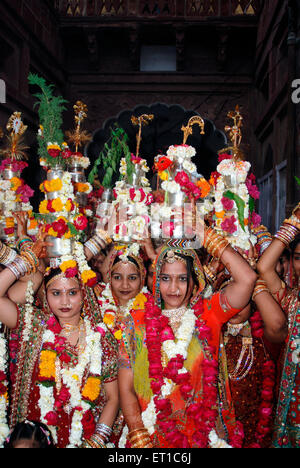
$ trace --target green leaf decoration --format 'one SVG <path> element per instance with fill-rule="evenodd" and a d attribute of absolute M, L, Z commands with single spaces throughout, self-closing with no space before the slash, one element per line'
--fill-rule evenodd
<path fill-rule="evenodd" d="M 255 207 L 255 202 L 254 198 L 250 196 L 249 199 L 249 209 L 251 215 L 254 211 Z"/>
<path fill-rule="evenodd" d="M 38 151 L 39 157 L 45 159 L 51 167 L 59 162 L 54 158 L 50 157 L 47 151 L 47 145 L 49 142 L 54 143 L 58 143 L 60 146 L 64 141 L 64 135 L 61 128 L 63 123 L 62 113 L 66 110 L 65 104 L 68 102 L 60 96 L 55 96 L 53 93 L 54 89 L 54 85 L 46 83 L 45 79 L 35 74 L 29 73 L 28 80 L 29 84 L 40 88 L 41 92 L 33 95 L 37 100 L 34 107 L 38 106 L 38 111 L 39 119 L 43 134 L 38 136 L 38 140 L 39 146 Z"/>
<path fill-rule="evenodd" d="M 245 206 L 245 202 L 236 194 L 228 190 L 222 195 L 227 198 L 234 201 L 235 202 L 237 207 L 238 217 L 239 223 L 243 230 L 245 231 L 244 218 Z"/>
<path fill-rule="evenodd" d="M 296 181 L 299 186 L 300 184 L 300 178 L 299 178 L 296 176 L 294 176 Z"/>
<path fill-rule="evenodd" d="M 113 183 L 112 182 L 114 174 L 118 174 L 121 157 L 125 157 L 127 162 L 127 167 L 130 174 L 132 163 L 128 164 L 128 153 L 130 161 L 130 151 L 127 143 L 129 138 L 123 129 L 115 125 L 111 130 L 111 134 L 108 140 L 105 144 L 88 176 L 88 180 L 93 186 L 98 176 L 98 170 L 101 166 L 105 172 L 101 185 L 105 188 L 112 188 Z"/>

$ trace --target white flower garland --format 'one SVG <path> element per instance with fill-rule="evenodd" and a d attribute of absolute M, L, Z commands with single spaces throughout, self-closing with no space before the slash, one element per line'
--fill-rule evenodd
<path fill-rule="evenodd" d="M 69 390 L 71 395 L 70 404 L 72 408 L 79 407 L 83 410 L 76 410 L 73 415 L 69 440 L 68 448 L 78 448 L 82 443 L 82 418 L 85 413 L 91 406 L 82 399 L 81 390 L 83 377 L 88 367 L 91 374 L 101 375 L 102 365 L 102 357 L 101 334 L 92 330 L 89 320 L 85 318 L 84 320 L 86 333 L 86 344 L 84 352 L 80 354 L 77 365 L 73 368 L 60 370 L 60 375 L 63 383 Z M 45 417 L 47 413 L 53 410 L 55 400 L 54 399 L 53 387 L 47 388 L 39 383 L 40 393 L 39 406 L 41 413 L 41 421 L 47 424 Z M 49 330 L 46 330 L 43 335 L 43 342 L 49 342 L 54 344 L 55 340 L 55 334 Z M 57 441 L 57 434 L 56 427 L 49 426 L 55 441 Z"/>
<path fill-rule="evenodd" d="M 26 300 L 25 309 L 24 326 L 23 335 L 23 339 L 26 343 L 28 341 L 30 336 L 32 323 L 33 308 L 34 296 L 33 283 L 30 279 L 27 284 L 27 286 L 25 296 Z"/>
<path fill-rule="evenodd" d="M 101 294 L 103 300 L 100 299 L 101 305 L 101 309 L 102 319 L 104 318 L 106 313 L 112 313 L 117 314 L 118 308 L 113 297 L 110 284 L 108 282 Z M 127 305 L 122 307 L 122 316 L 125 317 L 131 314 L 130 312 L 134 306 L 136 299 L 136 297 L 128 301 Z M 143 287 L 141 291 L 137 295 L 149 293 L 147 287 Z M 112 329 L 115 323 L 106 324 L 107 329 Z"/>
<path fill-rule="evenodd" d="M 8 402 L 3 394 L 0 398 L 0 447 L 2 448 L 5 441 L 9 433 L 9 428 L 7 418 Z M 7 350 L 7 340 L 2 332 L 0 335 L 0 371 L 6 374 L 7 372 L 8 353 Z M 8 386 L 8 381 L 4 381 L 3 384 Z M 0 325 L 1 328 L 1 322 Z"/>
<path fill-rule="evenodd" d="M 173 160 L 174 158 L 181 162 L 185 160 L 189 160 L 196 155 L 196 151 L 194 147 L 186 145 L 179 145 L 177 146 L 174 145 L 170 146 L 167 152 L 167 155 L 169 159 Z"/>

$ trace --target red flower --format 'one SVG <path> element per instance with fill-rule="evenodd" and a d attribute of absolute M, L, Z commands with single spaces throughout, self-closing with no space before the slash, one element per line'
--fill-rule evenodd
<path fill-rule="evenodd" d="M 136 197 L 136 192 L 134 188 L 130 188 L 129 193 L 129 194 L 131 201 L 134 201 L 135 195 Z"/>
<path fill-rule="evenodd" d="M 68 268 L 65 272 L 65 277 L 67 278 L 71 278 L 75 277 L 78 273 L 78 271 L 77 267 L 72 267 L 74 268 Z"/>
<path fill-rule="evenodd" d="M 63 159 L 67 159 L 73 156 L 71 155 L 73 154 L 71 150 L 67 149 L 65 149 L 65 150 L 61 152 L 61 155 Z"/>
<path fill-rule="evenodd" d="M 58 396 L 58 399 L 64 403 L 67 403 L 70 399 L 71 395 L 69 391 L 66 387 L 62 387 L 62 388 Z"/>
<path fill-rule="evenodd" d="M 12 228 L 4 228 L 4 233 L 7 235 L 13 234 L 15 230 L 14 227 L 10 227 Z"/>
<path fill-rule="evenodd" d="M 87 286 L 91 288 L 97 284 L 97 278 L 96 276 L 94 277 L 89 279 L 86 284 L 87 284 Z"/>
<path fill-rule="evenodd" d="M 96 428 L 96 426 L 93 414 L 91 414 L 93 413 L 89 410 L 85 412 L 82 418 L 82 422 L 83 432 L 84 437 L 87 441 L 94 433 Z"/>
<path fill-rule="evenodd" d="M 234 201 L 229 199 L 230 198 L 225 197 L 224 196 L 221 200 L 223 206 L 226 211 L 229 211 L 233 209 L 234 205 Z"/>
<path fill-rule="evenodd" d="M 66 222 L 62 219 L 57 220 L 59 221 L 54 221 L 52 224 L 52 226 L 53 230 L 57 232 L 57 237 L 60 238 L 68 231 L 68 226 Z"/>
<path fill-rule="evenodd" d="M 165 156 L 162 156 L 155 164 L 155 169 L 160 172 L 165 170 L 169 168 L 173 163 L 170 159 Z"/>
<path fill-rule="evenodd" d="M 149 193 L 147 196 L 145 203 L 147 207 L 148 206 L 151 205 L 154 201 L 154 197 L 152 193 Z"/>
<path fill-rule="evenodd" d="M 83 215 L 76 217 L 76 219 L 74 221 L 74 225 L 77 230 L 84 230 L 88 226 L 88 222 L 87 218 Z"/>
<path fill-rule="evenodd" d="M 182 186 L 186 186 L 190 181 L 188 176 L 185 171 L 179 171 L 175 177 L 175 180 L 178 184 Z"/>
<path fill-rule="evenodd" d="M 8 378 L 7 377 L 5 373 L 6 372 L 0 371 L 0 372 L 0 381 L 4 381 Z"/>
<path fill-rule="evenodd" d="M 66 363 L 70 363 L 71 359 L 70 355 L 65 352 L 62 352 L 59 357 L 60 361 Z"/>
<path fill-rule="evenodd" d="M 224 160 L 228 159 L 232 159 L 232 155 L 226 154 L 220 154 L 218 160 L 219 164 L 220 163 Z"/>
<path fill-rule="evenodd" d="M 140 157 L 138 157 L 132 153 L 131 154 L 131 161 L 135 164 L 139 164 L 142 160 L 142 158 Z"/>
<path fill-rule="evenodd" d="M 51 411 L 46 414 L 45 418 L 48 426 L 56 426 L 58 422 L 58 416 L 56 412 L 52 411 Z"/>
<path fill-rule="evenodd" d="M 47 325 L 48 329 L 54 333 L 54 334 L 58 334 L 60 333 L 62 329 L 59 323 L 55 317 L 53 316 L 48 320 Z"/>
<path fill-rule="evenodd" d="M 57 158 L 60 154 L 61 150 L 59 149 L 49 149 L 47 150 L 49 155 L 49 156 L 53 158 Z"/>
<path fill-rule="evenodd" d="M 52 200 L 48 200 L 47 205 L 47 209 L 50 213 L 54 213 L 55 211 L 52 206 Z"/>
<path fill-rule="evenodd" d="M 232 234 L 237 231 L 237 227 L 235 223 L 236 221 L 236 220 L 235 216 L 231 216 L 230 218 L 226 218 L 221 224 L 221 228 L 225 231 L 231 234 Z"/>

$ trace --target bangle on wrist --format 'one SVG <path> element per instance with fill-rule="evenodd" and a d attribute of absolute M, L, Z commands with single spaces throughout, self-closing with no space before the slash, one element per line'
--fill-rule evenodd
<path fill-rule="evenodd" d="M 281 227 L 280 227 L 278 231 L 274 236 L 274 238 L 280 240 L 284 245 L 288 247 L 289 245 L 294 239 L 298 234 L 299 232 L 298 228 L 293 225 L 286 222 L 285 221 Z"/>

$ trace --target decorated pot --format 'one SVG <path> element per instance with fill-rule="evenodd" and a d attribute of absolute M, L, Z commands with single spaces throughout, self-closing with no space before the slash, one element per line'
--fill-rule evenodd
<path fill-rule="evenodd" d="M 60 257 L 64 255 L 68 255 L 72 253 L 72 242 L 74 242 L 70 239 L 63 239 L 51 236 L 47 236 L 46 241 L 47 242 L 51 243 L 53 245 L 47 246 L 47 253 L 49 258 L 55 258 Z"/>
<path fill-rule="evenodd" d="M 71 174 L 73 182 L 77 183 L 80 182 L 86 182 L 86 179 L 84 169 L 81 165 L 77 163 L 73 163 L 73 164 L 69 166 L 68 171 Z"/>
<path fill-rule="evenodd" d="M 142 177 L 144 177 L 144 172 L 139 164 L 134 164 L 135 170 L 132 175 L 132 184 L 129 184 L 133 187 L 139 187 L 142 185 L 141 182 Z"/>
<path fill-rule="evenodd" d="M 3 174 L 3 179 L 5 180 L 9 180 L 15 177 L 20 178 L 21 172 L 22 171 L 14 171 L 11 169 L 13 168 L 8 166 L 4 169 Z"/>
<path fill-rule="evenodd" d="M 53 167 L 47 171 L 47 180 L 51 181 L 49 180 L 58 179 L 56 178 L 62 179 L 64 173 L 64 169 L 59 165 Z"/>

